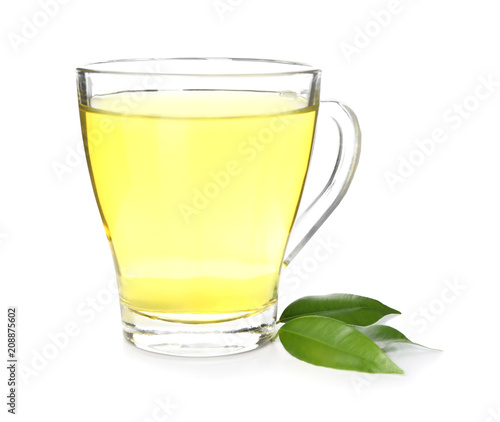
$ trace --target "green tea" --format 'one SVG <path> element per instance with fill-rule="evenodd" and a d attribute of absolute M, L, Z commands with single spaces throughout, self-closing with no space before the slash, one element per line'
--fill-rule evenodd
<path fill-rule="evenodd" d="M 300 97 L 270 93 L 227 91 L 144 91 L 124 92 L 92 98 L 91 107 L 80 105 L 83 134 L 94 191 L 114 257 L 117 270 L 121 303 L 136 312 L 160 318 L 166 315 L 200 315 L 220 314 L 239 315 L 262 311 L 276 301 L 278 279 L 286 244 L 300 199 L 311 152 L 317 106 L 311 107 Z"/>

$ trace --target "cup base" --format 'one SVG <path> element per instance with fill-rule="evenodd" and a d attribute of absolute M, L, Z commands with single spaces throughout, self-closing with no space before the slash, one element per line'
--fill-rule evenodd
<path fill-rule="evenodd" d="M 215 315 L 182 315 L 182 319 L 177 315 L 148 315 L 137 312 L 123 305 L 121 307 L 124 337 L 131 343 L 141 349 L 162 354 L 192 357 L 207 357 L 229 355 L 253 350 L 267 343 L 274 336 L 277 306 L 274 304 L 260 312 L 250 314 L 246 313 L 241 316 L 236 315 L 218 316 L 218 322 L 212 322 Z"/>

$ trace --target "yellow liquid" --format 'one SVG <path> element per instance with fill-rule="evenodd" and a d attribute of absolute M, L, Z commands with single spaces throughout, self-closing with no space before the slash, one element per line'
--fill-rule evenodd
<path fill-rule="evenodd" d="M 246 314 L 262 311 L 276 301 L 277 285 L 285 247 L 300 199 L 311 150 L 317 107 L 308 107 L 303 99 L 271 93 L 196 91 L 121 93 L 92 98 L 91 107 L 80 106 L 83 134 L 94 191 L 115 260 L 122 304 L 137 312 L 158 316 L 169 314 L 225 315 Z"/>

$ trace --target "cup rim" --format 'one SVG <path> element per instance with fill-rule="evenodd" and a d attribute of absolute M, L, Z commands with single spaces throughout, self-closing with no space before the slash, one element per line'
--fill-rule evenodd
<path fill-rule="evenodd" d="M 269 59 L 245 58 L 217 57 L 177 57 L 175 58 L 139 58 L 110 60 L 91 63 L 76 68 L 77 72 L 126 75 L 184 76 L 207 77 L 241 77 L 280 76 L 300 74 L 320 74 L 321 70 L 308 64 L 300 62 Z M 128 70 L 121 69 L 117 70 L 110 69 L 106 67 L 120 66 L 127 63 L 148 62 L 152 63 L 162 61 L 182 61 L 186 62 L 205 61 L 221 61 L 238 62 L 261 63 L 268 66 L 270 65 L 279 68 L 287 67 L 295 69 L 277 71 L 249 72 L 218 72 L 214 73 L 192 72 L 159 72 Z"/>

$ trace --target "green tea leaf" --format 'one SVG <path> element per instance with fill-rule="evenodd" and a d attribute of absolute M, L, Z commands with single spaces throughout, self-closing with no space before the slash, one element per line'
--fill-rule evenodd
<path fill-rule="evenodd" d="M 372 373 L 400 374 L 404 373 L 397 365 L 393 363 L 385 353 L 369 338 L 356 329 L 345 323 L 331 318 L 319 316 L 304 316 L 292 320 L 284 324 L 279 330 L 279 336 L 282 344 L 291 355 L 299 359 L 312 364 L 326 367 Z"/>
<path fill-rule="evenodd" d="M 348 294 L 332 294 L 321 296 L 309 296 L 301 298 L 292 303 L 285 309 L 280 318 L 279 322 L 285 322 L 302 316 L 311 315 L 322 316 L 336 319 L 346 323 L 361 326 L 366 326 L 374 323 L 384 316 L 391 314 L 400 314 L 400 312 L 387 306 L 376 300 L 366 297 Z"/>
<path fill-rule="evenodd" d="M 415 343 L 410 340 L 403 334 L 395 328 L 389 326 L 379 325 L 374 325 L 367 327 L 356 327 L 360 332 L 364 334 L 375 342 L 380 348 L 385 349 L 395 343 L 405 343 L 414 345 L 422 347 L 433 350 L 438 350 L 436 349 L 432 349 L 417 343 Z"/>

